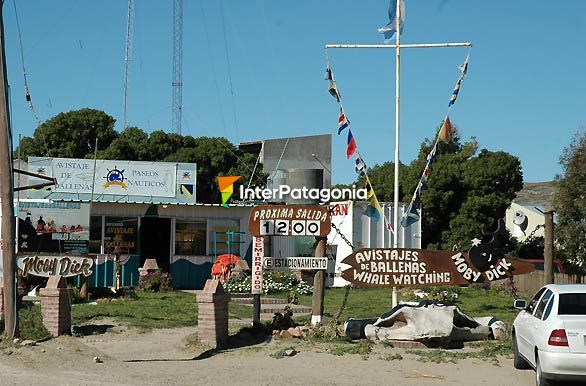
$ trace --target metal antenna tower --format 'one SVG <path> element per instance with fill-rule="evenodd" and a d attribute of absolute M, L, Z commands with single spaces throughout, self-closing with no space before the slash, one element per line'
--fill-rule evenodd
<path fill-rule="evenodd" d="M 173 0 L 173 79 L 172 83 L 173 93 L 172 122 L 173 133 L 181 134 L 182 112 L 182 57 L 183 13 L 183 0 Z"/>
<path fill-rule="evenodd" d="M 123 130 L 128 127 L 127 111 L 128 107 L 128 97 L 129 79 L 129 75 L 131 56 L 132 37 L 133 27 L 134 0 L 128 0 L 127 32 L 126 37 L 125 64 L 124 91 L 124 97 L 123 120 Z"/>

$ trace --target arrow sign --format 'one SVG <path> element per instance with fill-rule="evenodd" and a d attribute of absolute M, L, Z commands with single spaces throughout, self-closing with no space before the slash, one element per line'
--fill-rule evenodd
<path fill-rule="evenodd" d="M 463 252 L 425 250 L 421 249 L 389 248 L 366 248 L 355 252 L 345 258 L 340 262 L 351 266 L 342 273 L 341 277 L 359 287 L 431 286 L 442 285 L 466 285 L 476 283 L 484 283 L 517 275 L 531 272 L 535 269 L 532 264 L 515 259 L 505 258 L 498 259 L 485 270 L 480 270 L 472 264 L 467 254 Z"/>

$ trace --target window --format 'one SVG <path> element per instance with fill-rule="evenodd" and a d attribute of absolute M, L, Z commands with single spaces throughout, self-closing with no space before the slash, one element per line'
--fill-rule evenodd
<path fill-rule="evenodd" d="M 534 315 L 536 318 L 541 319 L 542 316 L 546 306 L 552 295 L 552 291 L 548 289 L 544 294 L 540 300 L 536 308 Z"/>
<path fill-rule="evenodd" d="M 114 253 L 117 247 L 120 254 L 132 254 L 136 253 L 137 239 L 137 232 L 138 218 L 106 217 L 105 221 L 104 248 L 104 253 Z"/>
<path fill-rule="evenodd" d="M 186 222 L 177 220 L 175 234 L 175 255 L 203 256 L 206 255 L 206 228 L 207 228 L 205 220 L 190 222 Z"/>
<path fill-rule="evenodd" d="M 560 294 L 559 297 L 558 315 L 586 315 L 586 293 L 572 293 L 568 294 Z"/>
<path fill-rule="evenodd" d="M 236 219 L 209 219 L 209 233 L 210 247 L 209 249 L 212 254 L 216 254 L 231 253 L 240 256 L 241 250 L 241 245 L 243 241 L 243 234 L 239 233 L 240 229 L 240 221 Z"/>
<path fill-rule="evenodd" d="M 545 290 L 545 288 L 541 288 L 535 295 L 530 302 L 527 308 L 527 312 L 531 314 L 532 314 L 535 309 L 536 306 L 539 299 Z"/>
<path fill-rule="evenodd" d="M 90 216 L 90 230 L 89 249 L 89 253 L 101 253 L 101 245 L 102 239 L 101 241 L 102 231 L 102 216 Z"/>

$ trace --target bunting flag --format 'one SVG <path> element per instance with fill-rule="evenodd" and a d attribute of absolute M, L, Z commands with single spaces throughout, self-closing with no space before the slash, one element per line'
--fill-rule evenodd
<path fill-rule="evenodd" d="M 452 94 L 450 98 L 450 103 L 449 101 L 448 107 L 450 107 L 456 102 L 461 85 L 462 79 L 461 77 L 457 82 L 457 83 Z"/>
<path fill-rule="evenodd" d="M 420 217 L 418 210 L 422 201 L 420 199 L 421 195 L 427 188 L 428 179 L 431 173 L 431 167 L 435 159 L 437 148 L 437 141 L 432 150 L 428 154 L 426 160 L 426 164 L 419 182 L 416 188 L 411 201 L 406 212 L 402 215 L 401 224 L 403 227 L 407 227 L 413 224 L 418 221 Z"/>
<path fill-rule="evenodd" d="M 341 97 L 336 85 L 331 67 L 329 61 L 326 68 L 326 71 L 324 77 L 325 80 L 328 80 L 329 85 L 329 89 L 328 90 L 331 95 L 335 98 L 336 98 L 337 102 L 340 102 L 341 98 Z"/>
<path fill-rule="evenodd" d="M 340 108 L 340 114 L 338 120 L 338 135 L 340 135 L 343 130 L 349 126 L 349 122 L 346 117 L 345 112 L 344 114 L 343 108 Z"/>
<path fill-rule="evenodd" d="M 401 225 L 406 228 L 420 220 L 420 216 L 417 208 L 419 205 L 419 192 L 417 189 L 407 210 L 402 217 L 401 221 Z"/>
<path fill-rule="evenodd" d="M 360 176 L 365 176 L 366 174 L 367 167 L 364 161 L 358 153 L 356 158 L 355 165 L 356 163 L 355 168 L 356 173 Z"/>
<path fill-rule="evenodd" d="M 464 63 L 458 67 L 461 72 L 460 76 L 455 87 L 453 92 L 450 98 L 450 101 L 448 107 L 450 107 L 456 102 L 461 86 L 461 84 L 463 80 L 467 73 L 469 58 L 469 53 L 466 58 Z"/>
<path fill-rule="evenodd" d="M 379 221 L 382 215 L 382 209 L 377 198 L 369 178 L 365 173 L 365 187 L 367 191 L 367 197 L 368 205 L 363 215 L 373 218 L 375 221 Z"/>
<path fill-rule="evenodd" d="M 451 134 L 452 128 L 449 116 L 446 116 L 446 117 L 441 126 L 438 135 L 438 139 L 447 144 L 451 141 Z"/>
<path fill-rule="evenodd" d="M 346 154 L 348 159 L 356 152 L 356 142 L 354 138 L 350 129 L 349 129 L 348 133 L 347 146 L 347 150 Z"/>
<path fill-rule="evenodd" d="M 383 33 L 384 37 L 384 42 L 388 44 L 396 32 L 398 20 L 397 15 L 397 0 L 390 0 L 389 6 L 388 13 L 389 22 L 384 26 L 378 29 L 378 32 Z M 400 33 L 402 33 L 404 24 L 405 16 L 405 7 L 404 0 L 400 0 L 400 5 L 399 3 L 401 17 L 400 20 Z"/>

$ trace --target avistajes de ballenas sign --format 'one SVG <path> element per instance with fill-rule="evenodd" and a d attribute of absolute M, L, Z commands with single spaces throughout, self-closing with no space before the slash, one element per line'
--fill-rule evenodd
<path fill-rule="evenodd" d="M 490 262 L 486 269 L 479 269 L 470 260 L 467 253 L 461 252 L 397 248 L 366 248 L 355 252 L 343 259 L 342 263 L 351 266 L 342 273 L 343 278 L 358 287 L 430 286 L 443 285 L 464 285 L 476 283 L 484 283 L 517 275 L 532 272 L 535 267 L 530 263 L 505 257 L 501 257 Z"/>

